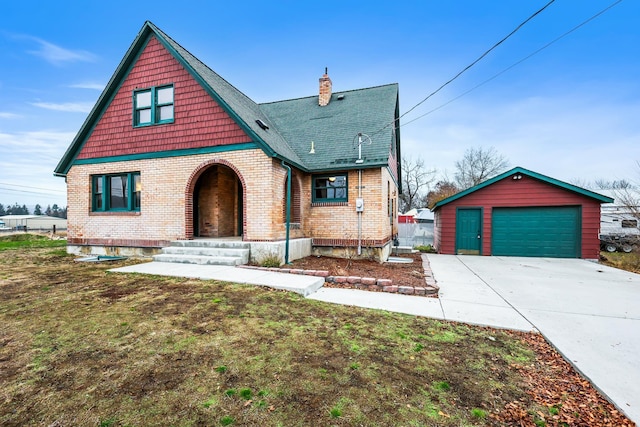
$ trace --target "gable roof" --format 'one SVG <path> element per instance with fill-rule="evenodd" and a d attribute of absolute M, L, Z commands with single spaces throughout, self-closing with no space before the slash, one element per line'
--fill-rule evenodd
<path fill-rule="evenodd" d="M 602 203 L 611 203 L 614 199 L 591 191 L 547 176 L 531 171 L 521 167 L 516 167 L 477 185 L 455 194 L 436 203 L 431 210 L 435 211 L 444 205 L 459 199 L 469 194 L 491 185 L 501 180 L 509 177 L 515 174 L 525 175 L 551 185 L 600 201 Z"/>
<path fill-rule="evenodd" d="M 351 147 L 351 141 L 345 141 L 360 132 L 377 130 L 397 118 L 397 84 L 349 92 L 357 93 L 350 102 L 337 101 L 337 93 L 332 98 L 336 107 L 317 107 L 317 96 L 259 105 L 212 70 L 148 20 L 139 32 L 74 139 L 54 171 L 56 176 L 65 176 L 97 123 L 113 98 L 151 36 L 155 36 L 158 40 L 200 84 L 205 90 L 267 155 L 283 160 L 304 171 L 315 171 L 319 169 L 346 169 L 334 159 L 348 158 L 346 147 Z M 370 155 L 364 148 L 363 155 L 367 160 L 360 168 L 387 164 L 392 126 L 380 132 L 380 139 L 388 137 L 385 157 L 382 149 L 372 150 Z M 326 143 L 334 146 L 325 152 L 331 157 L 311 156 L 307 153 L 310 147 L 309 135 Z M 332 120 L 318 120 L 324 118 L 317 110 L 332 116 Z M 258 120 L 267 125 L 266 130 L 258 124 Z M 312 105 L 314 98 L 316 108 Z M 351 134 L 347 139 L 346 132 Z M 379 161 L 384 156 L 384 162 Z"/>

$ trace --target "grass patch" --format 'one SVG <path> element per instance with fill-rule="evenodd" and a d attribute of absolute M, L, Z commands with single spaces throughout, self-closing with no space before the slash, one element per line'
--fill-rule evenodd
<path fill-rule="evenodd" d="M 640 273 L 640 251 L 635 251 L 630 253 L 618 252 L 608 253 L 610 252 L 601 252 L 601 263 L 617 268 L 637 273 Z"/>
<path fill-rule="evenodd" d="M 12 250 L 26 248 L 51 248 L 66 247 L 66 240 L 51 240 L 48 236 L 28 233 L 18 233 L 6 236 L 0 236 L 0 251 Z M 55 255 L 66 255 L 66 250 L 55 251 Z"/>
<path fill-rule="evenodd" d="M 431 425 L 444 427 L 482 425 L 516 401 L 519 413 L 528 414 L 523 425 L 531 425 L 541 407 L 531 396 L 537 391 L 521 370 L 536 367 L 546 375 L 547 365 L 536 365 L 536 355 L 523 340 L 530 335 L 379 311 L 327 304 L 280 291 L 214 281 L 108 273 L 107 269 L 132 264 L 133 259 L 108 263 L 78 263 L 50 248 L 23 247 L 0 259 L 0 369 L 2 381 L 1 425 L 226 425 L 306 426 L 311 425 Z"/>

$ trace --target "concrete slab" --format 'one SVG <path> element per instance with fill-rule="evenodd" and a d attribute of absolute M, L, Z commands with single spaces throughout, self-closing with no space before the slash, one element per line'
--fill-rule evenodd
<path fill-rule="evenodd" d="M 322 288 L 315 293 L 308 296 L 307 298 L 336 304 L 356 306 L 366 308 L 385 310 L 419 316 L 431 317 L 438 319 L 445 319 L 438 298 L 429 298 L 421 296 L 414 296 L 381 292 L 373 292 L 361 290 L 334 288 Z"/>
<path fill-rule="evenodd" d="M 511 309 L 541 332 L 585 377 L 634 422 L 640 422 L 640 365 L 637 361 L 640 353 L 640 275 L 631 273 L 584 260 L 573 259 L 429 255 L 428 258 L 435 278 L 441 288 L 441 299 L 446 318 L 470 322 L 483 319 L 482 315 L 490 316 L 501 304 L 477 304 L 477 311 L 464 305 L 456 308 L 455 304 L 472 304 L 472 298 L 463 296 L 465 292 L 479 293 L 478 301 L 490 301 L 492 293 L 498 295 Z M 484 291 L 471 291 L 475 287 L 483 287 Z"/>
<path fill-rule="evenodd" d="M 508 329 L 531 332 L 537 330 L 527 319 L 511 307 L 507 306 L 490 305 L 470 302 L 450 300 L 441 297 L 441 303 L 446 320 L 462 322 L 475 325 L 490 326 L 495 328 Z"/>
<path fill-rule="evenodd" d="M 324 285 L 324 279 L 320 277 L 297 275 L 260 270 L 238 268 L 231 266 L 201 265 L 154 262 L 149 262 L 113 269 L 108 271 L 123 273 L 137 273 L 179 277 L 195 278 L 206 280 L 216 280 L 269 287 L 298 293 L 306 296 L 316 291 Z"/>

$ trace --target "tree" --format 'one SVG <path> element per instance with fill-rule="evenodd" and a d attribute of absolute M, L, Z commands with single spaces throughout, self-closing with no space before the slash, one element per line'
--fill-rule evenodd
<path fill-rule="evenodd" d="M 6 213 L 4 206 L 1 203 L 0 205 L 0 215 L 5 215 Z"/>
<path fill-rule="evenodd" d="M 460 191 L 454 182 L 445 179 L 445 180 L 438 181 L 435 185 L 433 190 L 428 193 L 426 197 L 426 206 L 432 209 L 436 203 L 459 192 Z"/>
<path fill-rule="evenodd" d="M 435 179 L 436 169 L 427 169 L 422 158 L 413 159 L 412 157 L 402 157 L 403 192 L 399 195 L 400 211 L 406 212 L 414 208 L 422 207 L 426 193 L 430 185 Z"/>
<path fill-rule="evenodd" d="M 34 210 L 34 215 L 42 215 L 42 213 L 41 206 L 38 204 L 36 204 Z"/>
<path fill-rule="evenodd" d="M 45 211 L 45 215 L 50 216 L 51 216 L 52 212 L 51 206 L 49 205 L 48 205 Z"/>
<path fill-rule="evenodd" d="M 498 174 L 505 171 L 509 164 L 508 160 L 498 153 L 494 147 L 487 148 L 479 147 L 477 148 L 470 148 L 465 151 L 463 158 L 455 163 L 456 172 L 455 178 L 458 188 L 462 190 L 477 185 Z"/>
<path fill-rule="evenodd" d="M 624 179 L 611 181 L 603 179 L 598 179 L 594 181 L 595 185 L 594 189 L 607 190 L 617 190 L 630 189 L 632 186 L 630 182 Z"/>

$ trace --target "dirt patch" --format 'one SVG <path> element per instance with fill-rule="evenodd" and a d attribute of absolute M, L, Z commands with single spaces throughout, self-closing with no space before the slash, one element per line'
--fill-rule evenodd
<path fill-rule="evenodd" d="M 309 270 L 328 270 L 331 276 L 352 276 L 367 277 L 379 279 L 391 279 L 395 285 L 402 286 L 425 287 L 425 276 L 421 256 L 420 254 L 408 254 L 398 256 L 405 259 L 410 259 L 414 262 L 408 263 L 381 263 L 377 261 L 368 259 L 347 259 L 317 256 L 309 256 L 292 262 L 291 268 L 297 268 Z M 348 286 L 348 284 L 327 284 L 324 286 L 333 287 L 341 287 Z"/>

